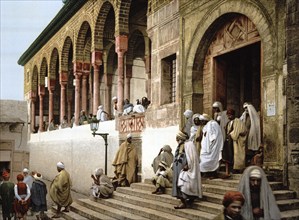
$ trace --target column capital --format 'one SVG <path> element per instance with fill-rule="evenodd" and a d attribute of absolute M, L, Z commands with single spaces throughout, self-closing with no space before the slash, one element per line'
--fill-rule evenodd
<path fill-rule="evenodd" d="M 60 84 L 67 84 L 68 80 L 68 71 L 61 71 L 59 75 L 59 80 Z"/>
<path fill-rule="evenodd" d="M 91 56 L 92 63 L 91 61 L 92 65 L 102 65 L 103 56 L 103 52 L 99 50 L 96 50 L 92 52 L 92 58 Z"/>
<path fill-rule="evenodd" d="M 89 75 L 90 71 L 90 63 L 85 62 L 84 64 L 83 62 L 83 67 L 82 74 L 85 75 Z"/>
<path fill-rule="evenodd" d="M 79 73 L 81 73 L 83 70 L 83 62 L 81 61 L 74 61 L 73 64 L 74 74 Z"/>
<path fill-rule="evenodd" d="M 115 49 L 116 53 L 124 54 L 127 51 L 128 47 L 128 36 L 126 35 L 118 35 L 120 36 L 115 37 Z"/>
<path fill-rule="evenodd" d="M 45 85 L 39 85 L 38 88 L 38 92 L 39 96 L 44 96 L 45 94 Z"/>
<path fill-rule="evenodd" d="M 29 99 L 32 101 L 36 101 L 37 94 L 35 94 L 37 93 L 31 90 L 29 93 Z"/>
<path fill-rule="evenodd" d="M 56 79 L 54 79 L 48 78 L 48 90 L 50 91 L 54 91 L 55 89 Z"/>

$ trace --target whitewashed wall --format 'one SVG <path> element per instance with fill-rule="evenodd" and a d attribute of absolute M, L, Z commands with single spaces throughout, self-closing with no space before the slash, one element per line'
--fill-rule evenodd
<path fill-rule="evenodd" d="M 31 135 L 31 139 L 28 143 L 30 150 L 30 169 L 38 171 L 48 180 L 52 180 L 57 173 L 56 164 L 59 160 L 65 162 L 66 170 L 70 173 L 73 183 L 73 189 L 78 192 L 88 194 L 92 182 L 90 176 L 93 172 L 95 168 L 100 167 L 104 169 L 105 149 L 104 140 L 99 136 L 93 137 L 91 133 L 89 125 L 85 125 L 75 127 L 40 133 Z M 168 144 L 173 148 L 173 154 L 176 146 L 175 136 L 178 130 L 177 126 L 160 129 L 147 128 L 142 134 L 142 180 L 153 177 L 153 172 L 151 164 L 155 156 L 156 157 L 163 145 Z M 108 140 L 108 153 L 107 168 L 108 176 L 114 176 L 112 162 L 119 146 L 119 140 L 118 131 L 115 131 L 115 121 L 100 122 L 98 133 L 109 133 Z"/>
<path fill-rule="evenodd" d="M 151 165 L 153 161 L 153 160 L 158 154 L 160 150 L 164 145 L 169 144 L 172 149 L 172 151 L 173 155 L 177 146 L 176 137 L 176 135 L 179 129 L 179 126 L 170 126 L 172 127 L 160 128 L 146 128 L 142 134 L 142 180 L 150 178 L 155 174 Z"/>

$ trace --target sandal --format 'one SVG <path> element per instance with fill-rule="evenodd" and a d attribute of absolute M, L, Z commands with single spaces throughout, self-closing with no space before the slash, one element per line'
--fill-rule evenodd
<path fill-rule="evenodd" d="M 178 206 L 173 207 L 176 209 L 183 209 L 187 208 L 186 205 L 182 204 L 181 204 Z"/>

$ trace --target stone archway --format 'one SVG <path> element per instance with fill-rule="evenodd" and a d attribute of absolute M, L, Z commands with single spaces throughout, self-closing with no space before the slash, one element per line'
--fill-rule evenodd
<path fill-rule="evenodd" d="M 209 48 L 219 30 L 225 25 L 227 21 L 237 16 L 246 16 L 251 23 L 255 25 L 259 38 L 256 39 L 256 42 L 260 42 L 261 59 L 260 66 L 260 89 L 261 93 L 260 97 L 260 110 L 263 129 L 263 142 L 265 149 L 265 161 L 266 166 L 278 168 L 282 168 L 283 154 L 283 141 L 282 126 L 283 122 L 281 119 L 277 99 L 280 94 L 277 91 L 278 86 L 277 81 L 277 54 L 276 33 L 273 29 L 272 21 L 267 11 L 262 7 L 251 2 L 238 1 L 238 5 L 235 1 L 221 1 L 218 5 L 207 12 L 196 25 L 193 33 L 188 35 L 193 37 L 185 40 L 184 45 L 186 49 L 183 56 L 184 61 L 182 66 L 183 78 L 181 83 L 182 87 L 182 105 L 181 112 L 185 109 L 190 108 L 197 112 L 201 112 L 205 109 L 213 110 L 210 109 L 214 98 L 215 90 L 210 91 L 210 94 L 205 94 L 204 88 L 204 84 L 207 83 L 204 79 L 204 72 L 206 68 L 215 68 L 213 62 L 211 66 L 205 65 L 206 56 L 210 53 Z M 215 87 L 215 76 L 212 74 L 206 76 L 210 78 L 208 82 L 210 87 Z M 276 112 L 272 113 L 269 110 L 269 103 L 276 107 Z M 217 53 L 211 56 L 210 62 L 217 58 L 217 55 L 222 55 Z M 208 95 L 208 99 L 204 99 L 204 95 Z M 244 47 L 247 44 L 244 44 L 240 47 Z M 238 50 L 238 47 L 233 48 Z"/>

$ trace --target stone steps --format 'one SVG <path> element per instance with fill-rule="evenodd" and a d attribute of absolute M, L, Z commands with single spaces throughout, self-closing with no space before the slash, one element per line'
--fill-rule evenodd
<path fill-rule="evenodd" d="M 124 219 L 128 220 L 151 219 L 165 220 L 188 219 L 201 219 L 205 220 L 212 219 L 222 211 L 222 200 L 225 192 L 231 190 L 236 190 L 241 174 L 235 174 L 229 179 L 202 179 L 203 199 L 195 201 L 191 208 L 175 210 L 174 206 L 181 204 L 179 200 L 171 196 L 172 188 L 167 188 L 165 194 L 160 195 L 152 194 L 155 189 L 150 180 L 146 180 L 142 183 L 134 183 L 129 187 L 119 187 L 114 193 L 112 198 L 106 199 L 95 199 L 91 197 L 77 200 L 72 204 L 70 213 L 64 213 L 64 219 Z M 281 182 L 270 181 L 269 183 L 272 189 L 278 205 L 281 211 L 283 220 L 288 220 L 299 219 L 299 199 L 296 199 L 296 192 L 284 188 Z M 74 212 L 78 215 L 73 218 L 69 216 Z M 269 176 L 268 179 L 274 179 Z"/>

